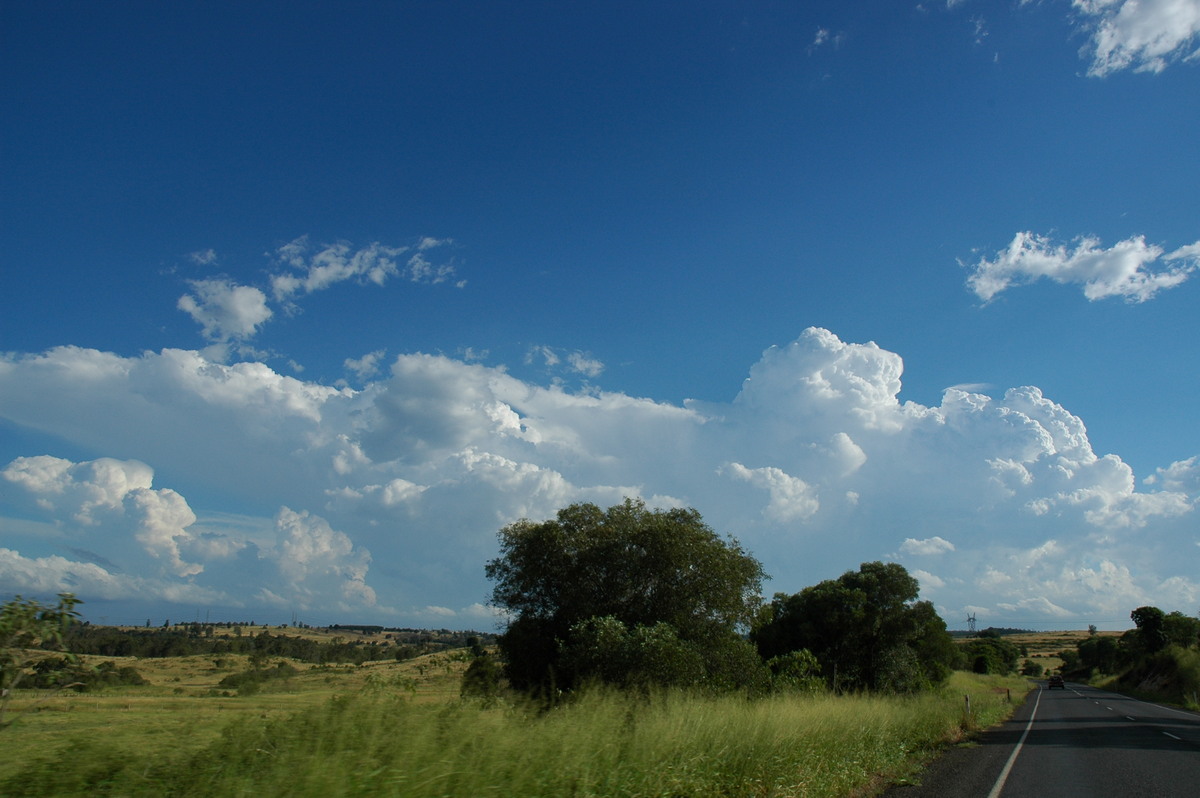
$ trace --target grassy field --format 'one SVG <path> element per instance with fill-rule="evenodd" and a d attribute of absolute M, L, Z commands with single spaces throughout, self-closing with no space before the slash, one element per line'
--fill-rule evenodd
<path fill-rule="evenodd" d="M 1058 669 L 1062 664 L 1062 659 L 1056 655 L 1061 651 L 1067 649 L 1075 649 L 1079 642 L 1089 637 L 1088 631 L 1047 631 L 1008 635 L 1004 639 L 1028 650 L 1028 656 L 1022 656 L 1021 661 L 1027 658 L 1042 665 L 1047 672 Z M 1098 632 L 1099 636 L 1120 637 L 1124 632 Z"/>
<path fill-rule="evenodd" d="M 224 676 L 249 667 L 244 657 L 187 657 L 116 662 L 136 667 L 151 684 L 54 697 L 1 734 L 0 795 L 90 795 L 499 796 L 829 796 L 862 795 L 912 774 L 937 748 L 1006 717 L 1027 687 L 1023 680 L 956 674 L 943 692 L 913 698 L 780 696 L 757 700 L 665 694 L 650 700 L 599 692 L 549 712 L 513 703 L 482 704 L 457 699 L 465 658 L 450 652 L 403 662 L 386 661 L 354 667 L 325 667 L 291 663 L 300 673 L 243 697 L 218 686 Z"/>
<path fill-rule="evenodd" d="M 135 668 L 150 683 L 146 686 L 113 688 L 97 692 L 59 694 L 47 700 L 41 691 L 21 691 L 10 708 L 16 713 L 36 703 L 11 729 L 1 732 L 4 754 L 0 756 L 0 781 L 15 771 L 31 753 L 54 747 L 68 737 L 91 737 L 156 757 L 169 757 L 181 751 L 198 749 L 217 740 L 222 729 L 241 719 L 268 721 L 322 705 L 337 694 L 392 691 L 415 703 L 443 703 L 457 698 L 464 661 L 460 656 L 436 654 L 404 662 L 384 661 L 355 666 L 314 666 L 291 662 L 300 672 L 286 681 L 270 684 L 253 696 L 243 697 L 218 685 L 225 676 L 250 668 L 248 657 L 240 655 L 177 657 L 154 659 L 87 656 L 80 658 L 93 664 L 106 661 Z"/>

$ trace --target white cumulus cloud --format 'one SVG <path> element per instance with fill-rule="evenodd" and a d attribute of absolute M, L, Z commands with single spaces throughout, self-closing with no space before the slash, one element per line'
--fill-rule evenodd
<path fill-rule="evenodd" d="M 1093 58 L 1087 74 L 1100 77 L 1128 68 L 1141 72 L 1161 72 L 1173 61 L 1196 60 L 1200 55 L 1197 41 L 1200 37 L 1200 0 L 1073 0 L 1073 6 L 1090 32 L 1091 38 L 1084 52 Z"/>
<path fill-rule="evenodd" d="M 955 547 L 951 542 L 939 536 L 935 536 L 925 539 L 906 538 L 900 548 L 902 553 L 915 555 L 937 555 L 954 551 Z"/>
<path fill-rule="evenodd" d="M 204 335 L 212 341 L 222 342 L 253 337 L 261 325 L 271 318 L 273 313 L 266 303 L 266 296 L 257 288 L 237 284 L 225 279 L 192 280 L 192 293 L 181 296 L 177 307 L 189 314 L 202 328 Z"/>
<path fill-rule="evenodd" d="M 365 582 L 371 559 L 369 551 L 355 545 L 347 535 L 332 528 L 325 519 L 303 511 L 297 512 L 283 506 L 276 517 L 277 549 L 275 553 L 279 568 L 287 582 L 286 589 L 296 605 L 304 609 L 311 609 L 314 602 L 321 602 L 336 597 L 339 606 L 346 609 L 361 606 L 370 606 L 376 603 L 375 591 Z"/>
<path fill-rule="evenodd" d="M 165 563 L 169 571 L 179 576 L 191 576 L 204 570 L 201 565 L 185 561 L 180 551 L 191 542 L 190 526 L 197 518 L 182 497 L 173 490 L 152 490 L 153 470 L 143 463 L 106 458 L 80 463 L 44 455 L 18 458 L 8 464 L 0 476 L 49 517 L 75 528 L 71 536 L 81 540 L 102 536 L 119 536 L 136 542 L 145 554 Z"/>
<path fill-rule="evenodd" d="M 376 376 L 380 370 L 380 365 L 385 355 L 385 350 L 376 350 L 356 359 L 347 358 L 344 362 L 344 367 L 362 379 L 367 379 Z"/>
<path fill-rule="evenodd" d="M 918 580 L 921 590 L 934 590 L 945 587 L 946 583 L 943 579 L 927 571 L 920 569 L 913 569 L 910 574 Z"/>
<path fill-rule="evenodd" d="M 773 520 L 781 522 L 802 521 L 814 515 L 819 509 L 820 503 L 812 488 L 801 479 L 789 475 L 780 469 L 772 467 L 750 469 L 737 462 L 729 464 L 728 470 L 732 476 L 768 491 L 770 499 L 763 513 Z"/>
<path fill-rule="evenodd" d="M 936 406 L 900 401 L 902 358 L 874 344 L 846 342 L 827 329 L 811 328 L 787 345 L 767 348 L 730 401 L 671 404 L 593 389 L 581 393 L 517 379 L 505 369 L 438 355 L 404 353 L 359 389 L 335 388 L 279 374 L 263 363 L 220 364 L 190 351 L 168 350 L 131 357 L 67 346 L 34 355 L 0 354 L 0 415 L 7 424 L 110 456 L 80 463 L 36 452 L 7 463 L 0 481 L 0 529 L 9 554 L 3 574 L 14 590 L 75 581 L 106 596 L 201 591 L 244 606 L 300 607 L 422 624 L 428 607 L 467 608 L 489 594 L 482 564 L 495 555 L 497 529 L 521 517 L 542 519 L 575 500 L 607 505 L 638 495 L 659 506 L 695 506 L 718 532 L 734 535 L 763 562 L 777 589 L 794 591 L 873 559 L 937 557 L 936 575 L 922 580 L 953 615 L 975 606 L 988 624 L 1006 617 L 1120 617 L 1138 605 L 1186 598 L 1196 589 L 1200 563 L 1194 525 L 1199 484 L 1194 457 L 1164 467 L 1140 485 L 1120 456 L 1094 452 L 1084 421 L 1031 385 L 992 395 L 950 387 Z M 153 485 L 154 472 L 172 474 L 170 486 Z M 143 570 L 155 581 L 132 581 Z"/>

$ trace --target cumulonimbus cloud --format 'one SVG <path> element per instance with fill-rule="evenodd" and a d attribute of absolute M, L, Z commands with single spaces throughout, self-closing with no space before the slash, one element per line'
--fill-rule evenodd
<path fill-rule="evenodd" d="M 87 552 L 81 545 L 104 549 L 106 556 L 88 552 L 88 562 L 72 562 L 60 557 L 27 559 L 11 549 L 0 555 L 0 579 L 8 568 L 8 582 L 51 593 L 82 584 L 106 597 L 120 597 L 136 588 L 158 598 L 169 595 L 173 576 L 194 584 L 208 566 L 219 569 L 232 563 L 239 555 L 253 548 L 258 566 L 251 582 L 287 606 L 306 609 L 335 599 L 337 606 L 348 610 L 375 605 L 375 593 L 366 580 L 371 554 L 331 526 L 323 517 L 283 506 L 274 517 L 275 540 L 252 541 L 231 530 L 216 533 L 196 528 L 197 517 L 183 496 L 171 488 L 152 488 L 153 470 L 144 463 L 106 458 L 76 463 L 60 458 L 43 455 L 13 459 L 0 473 L 0 495 L 19 506 L 23 498 L 30 502 L 25 514 L 48 518 L 55 527 L 54 537 L 72 543 L 72 553 Z M 246 596 L 230 601 L 232 590 L 207 587 L 179 595 L 224 598 L 225 603 L 244 603 Z"/>
<path fill-rule="evenodd" d="M 1062 608 L 1083 618 L 1149 603 L 1186 608 L 1200 599 L 1194 513 L 1200 487 L 1194 458 L 1164 466 L 1140 489 L 1131 468 L 1116 455 L 1094 453 L 1082 420 L 1031 385 L 988 396 L 973 389 L 949 388 L 933 407 L 900 400 L 903 359 L 875 344 L 845 342 L 829 330 L 810 328 L 791 343 L 766 350 L 731 401 L 673 404 L 592 389 L 580 393 L 517 379 L 505 369 L 438 355 L 404 353 L 359 389 L 329 387 L 278 374 L 262 363 L 215 364 L 196 351 L 167 350 L 131 358 L 68 346 L 36 355 L 0 355 L 0 415 L 10 424 L 110 454 L 121 468 L 30 455 L 8 463 L 0 483 L 0 531 L 11 554 L 0 562 L 13 589 L 84 580 L 111 593 L 201 590 L 249 605 L 350 608 L 361 616 L 428 619 L 426 608 L 472 607 L 488 592 L 481 565 L 494 555 L 497 529 L 521 517 L 541 519 L 574 500 L 609 504 L 637 495 L 658 506 L 695 506 L 716 530 L 733 534 L 763 561 L 779 589 L 793 591 L 867 561 L 891 556 L 925 572 L 925 595 L 951 615 L 970 607 L 1055 618 Z M 104 567 L 136 556 L 161 567 L 153 587 Z M 231 526 L 223 502 L 236 505 L 252 522 Z M 173 475 L 169 486 L 151 485 L 151 467 L 135 461 Z M 168 553 L 173 541 L 181 565 L 203 569 L 182 575 Z"/>
<path fill-rule="evenodd" d="M 1009 245 L 992 259 L 982 258 L 973 266 L 967 284 L 985 304 L 1007 289 L 1045 278 L 1061 284 L 1080 285 L 1089 301 L 1118 297 L 1130 302 L 1146 302 L 1159 292 L 1180 285 L 1200 266 L 1200 241 L 1166 253 L 1162 247 L 1147 243 L 1143 236 L 1135 236 L 1104 249 L 1094 237 L 1082 237 L 1071 246 L 1056 244 L 1047 237 L 1026 231 L 1017 233 Z M 1163 267 L 1155 271 L 1152 267 L 1161 261 Z"/>
<path fill-rule="evenodd" d="M 164 563 L 167 570 L 181 577 L 195 576 L 204 566 L 183 560 L 183 552 L 192 537 L 188 529 L 197 519 L 181 495 L 170 489 L 156 490 L 152 488 L 153 471 L 145 463 L 104 458 L 77 464 L 61 458 L 42 455 L 14 459 L 0 473 L 1 478 L 33 498 L 38 508 L 59 521 L 68 520 L 68 526 L 78 529 L 85 538 L 102 532 L 103 528 L 124 529 L 145 554 Z"/>

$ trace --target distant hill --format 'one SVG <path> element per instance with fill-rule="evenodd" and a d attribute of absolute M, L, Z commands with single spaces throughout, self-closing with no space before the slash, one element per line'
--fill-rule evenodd
<path fill-rule="evenodd" d="M 182 623 L 159 627 L 116 627 L 95 625 L 85 622 L 71 625 L 65 636 L 66 648 L 77 654 L 155 658 L 198 655 L 253 654 L 288 657 L 311 663 L 358 663 L 391 659 L 401 661 L 429 654 L 476 645 L 489 646 L 495 643 L 495 634 L 469 631 L 398 629 L 360 625 L 341 625 L 323 628 L 278 626 L 274 627 L 228 623 Z"/>

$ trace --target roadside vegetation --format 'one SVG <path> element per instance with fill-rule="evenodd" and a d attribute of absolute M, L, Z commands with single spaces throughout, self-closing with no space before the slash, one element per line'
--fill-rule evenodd
<path fill-rule="evenodd" d="M 763 567 L 735 541 L 719 537 L 694 510 L 651 510 L 630 499 L 609 509 L 573 504 L 550 521 L 513 523 L 500 531 L 500 555 L 486 566 L 494 585 L 493 604 L 508 613 L 509 625 L 500 637 L 466 636 L 452 649 L 446 641 L 415 640 L 431 647 L 414 657 L 410 641 L 375 626 L 281 632 L 214 625 L 115 630 L 73 623 L 73 596 L 46 617 L 63 623 L 22 639 L 4 677 L 24 680 L 8 697 L 24 718 L 2 733 L 7 756 L 0 764 L 0 794 L 15 796 L 129 795 L 642 796 L 863 796 L 911 778 L 939 750 L 1007 717 L 1032 685 L 1017 673 L 1022 648 L 995 634 L 956 644 L 912 577 L 899 564 L 875 562 L 764 604 L 760 596 Z M 90 654 L 59 651 L 72 639 Z"/>
<path fill-rule="evenodd" d="M 433 796 L 708 795 L 845 796 L 911 777 L 941 747 L 1005 717 L 1023 694 L 1025 680 L 959 673 L 940 690 L 905 696 L 790 692 L 755 700 L 733 693 L 702 695 L 675 690 L 641 694 L 602 688 L 587 689 L 552 709 L 512 697 L 490 702 L 427 692 L 430 686 L 414 669 L 411 677 L 382 675 L 404 666 L 363 667 L 378 674 L 339 673 L 331 683 L 296 678 L 284 694 L 264 692 L 241 698 L 171 700 L 144 695 L 147 688 L 118 688 L 99 695 L 64 695 L 13 729 L 5 739 L 12 764 L 0 771 L 0 793 L 8 796 L 161 795 Z M 466 664 L 460 661 L 427 667 L 428 677 L 445 676 L 460 677 Z"/>
<path fill-rule="evenodd" d="M 1058 652 L 1063 661 L 1062 670 L 1064 676 L 1145 699 L 1178 705 L 1200 711 L 1200 619 L 1177 611 L 1166 613 L 1156 607 L 1143 605 L 1130 613 L 1136 627 L 1120 635 L 1101 635 L 1094 631 L 1073 648 Z"/>

